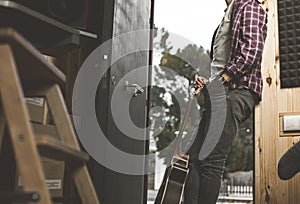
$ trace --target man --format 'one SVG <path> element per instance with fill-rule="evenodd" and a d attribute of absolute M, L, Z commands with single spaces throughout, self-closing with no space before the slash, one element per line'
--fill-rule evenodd
<path fill-rule="evenodd" d="M 225 16 L 222 22 L 226 21 L 226 18 L 231 18 L 231 23 L 229 29 L 224 29 L 224 23 L 220 24 L 213 43 L 212 76 L 209 81 L 201 77 L 197 78 L 196 83 L 196 89 L 207 84 L 204 90 L 205 98 L 205 110 L 199 126 L 198 134 L 193 144 L 187 153 L 191 159 L 191 170 L 188 177 L 184 197 L 184 204 L 211 204 L 216 203 L 219 192 L 222 175 L 225 161 L 238 127 L 243 122 L 249 117 L 254 107 L 261 100 L 262 86 L 261 64 L 262 58 L 262 54 L 267 31 L 267 12 L 264 8 L 265 2 L 258 0 L 234 0 L 229 7 L 231 14 L 226 11 Z M 218 35 L 222 35 L 231 40 L 229 48 L 224 48 L 226 44 L 223 37 L 218 37 Z M 220 63 L 216 63 L 219 57 L 224 58 Z M 226 3 L 230 5 L 230 0 Z"/>

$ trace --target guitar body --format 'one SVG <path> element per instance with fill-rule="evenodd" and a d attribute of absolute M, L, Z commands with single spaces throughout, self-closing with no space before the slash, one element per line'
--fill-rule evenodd
<path fill-rule="evenodd" d="M 189 155 L 180 154 L 179 147 L 182 137 L 192 105 L 196 95 L 199 94 L 203 87 L 201 87 L 195 92 L 189 102 L 187 111 L 184 118 L 183 122 L 178 135 L 178 139 L 175 151 L 174 150 L 171 166 L 167 168 L 163 180 L 162 184 L 160 188 L 156 197 L 155 204 L 182 204 L 185 185 L 189 171 Z M 175 155 L 182 155 L 180 157 Z"/>
<path fill-rule="evenodd" d="M 172 163 L 171 167 L 166 170 L 165 184 L 164 184 L 162 196 L 160 201 L 156 201 L 156 203 L 163 204 L 181 204 L 183 197 L 183 195 L 186 179 L 189 171 L 188 166 L 188 160 L 178 157 L 174 156 L 172 159 Z"/>

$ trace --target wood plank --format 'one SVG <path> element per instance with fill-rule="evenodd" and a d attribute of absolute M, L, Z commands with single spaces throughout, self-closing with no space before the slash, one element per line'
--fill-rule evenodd
<path fill-rule="evenodd" d="M 285 200 L 283 200 L 287 203 L 294 203 L 294 200 L 295 196 L 298 192 L 295 191 L 294 187 L 295 187 L 293 179 L 289 179 L 286 184 L 288 189 L 288 192 Z M 286 108 L 285 106 L 286 112 L 292 112 L 293 110 L 293 93 L 292 89 L 285 89 L 282 91 L 286 91 L 287 93 L 287 104 Z M 285 146 L 284 152 L 286 152 L 291 146 L 292 148 L 293 142 L 293 138 L 291 137 L 289 138 L 287 138 L 287 143 L 286 141 L 287 146 Z M 283 146 L 282 148 L 284 148 Z"/>
<path fill-rule="evenodd" d="M 293 105 L 292 109 L 295 113 L 299 113 L 300 115 L 300 88 L 293 88 L 292 91 L 292 99 Z M 300 195 L 298 191 L 298 190 L 300 187 L 300 175 L 298 174 L 292 178 L 292 181 L 294 186 L 293 191 L 295 192 L 294 194 L 294 198 L 293 202 L 296 203 L 300 203 Z M 293 144 L 296 144 L 300 139 L 300 134 L 296 134 L 298 135 L 292 138 L 293 142 Z"/>
<path fill-rule="evenodd" d="M 292 108 L 293 112 L 298 113 L 300 113 L 300 104 L 299 106 L 300 102 L 300 87 L 298 88 L 293 88 L 292 91 L 292 96 L 293 106 Z"/>
<path fill-rule="evenodd" d="M 41 155 L 52 159 L 64 161 L 81 162 L 85 162 L 89 160 L 89 155 L 83 152 L 70 147 L 68 145 L 64 144 L 58 140 L 48 136 L 36 135 L 35 139 L 38 149 L 38 150 Z"/>
<path fill-rule="evenodd" d="M 262 112 L 261 107 L 263 105 L 260 105 L 255 108 L 255 118 L 254 116 L 255 124 L 255 129 L 254 136 L 255 140 L 254 147 L 255 161 L 254 159 L 255 165 L 255 181 L 254 179 L 255 185 L 255 193 L 254 195 L 255 203 L 262 203 L 261 200 L 263 196 L 261 196 L 261 192 L 263 192 L 263 173 L 264 173 L 263 168 L 262 169 L 264 163 L 262 149 L 262 144 L 261 142 L 262 138 L 261 134 L 262 130 L 262 125 L 261 120 L 262 122 L 261 116 L 262 118 L 261 110 Z"/>
<path fill-rule="evenodd" d="M 40 194 L 41 198 L 38 203 L 45 204 L 50 204 L 51 202 L 49 194 L 45 182 L 45 177 L 42 168 L 37 149 L 34 142 L 33 133 L 29 121 L 29 115 L 23 99 L 24 98 L 16 67 L 15 68 L 14 56 L 9 45 L 5 44 L 0 44 L 0 85 L 3 107 L 8 126 L 18 168 L 24 184 L 23 191 L 33 192 L 37 192 Z M 23 53 L 14 53 L 17 55 Z"/>
<path fill-rule="evenodd" d="M 276 84 L 277 74 L 276 70 L 275 61 L 276 52 L 274 44 L 275 38 L 275 21 L 274 17 L 275 7 L 274 3 L 269 2 L 268 23 L 268 32 L 266 40 L 265 45 L 263 56 L 262 67 L 262 74 L 264 81 L 263 96 L 261 104 L 261 108 L 260 115 L 261 113 L 260 127 L 254 129 L 260 131 L 256 134 L 259 134 L 259 140 L 261 147 L 260 157 L 255 157 L 261 161 L 256 161 L 256 166 L 255 173 L 260 172 L 259 177 L 255 178 L 260 180 L 255 182 L 257 186 L 254 187 L 259 189 L 255 195 L 256 199 L 256 203 L 277 203 L 278 198 L 276 194 L 277 180 L 273 178 L 277 173 L 276 149 L 272 148 L 277 145 L 276 131 L 278 114 L 277 105 L 274 101 L 277 97 L 277 88 Z M 272 79 L 270 84 L 266 83 L 267 77 Z M 258 126 L 256 123 L 256 127 Z"/>
<path fill-rule="evenodd" d="M 276 62 L 276 55 L 277 53 L 276 48 L 273 43 L 276 39 L 276 21 L 275 19 L 276 7 L 274 3 L 270 1 L 269 6 L 269 22 L 270 20 L 269 26 L 270 42 L 268 50 L 269 54 L 267 58 L 269 62 L 267 66 L 269 67 L 269 72 L 272 78 L 272 84 L 269 90 L 269 108 L 265 107 L 269 112 L 268 116 L 266 116 L 265 120 L 269 118 L 268 122 L 269 134 L 269 151 L 265 152 L 268 159 L 266 164 L 269 168 L 269 179 L 267 188 L 270 192 L 270 203 L 278 203 L 280 199 L 279 200 L 277 188 L 278 184 L 278 179 L 273 178 L 278 178 L 277 174 L 277 153 L 278 155 L 277 149 L 273 147 L 278 145 L 278 137 L 276 136 L 278 131 L 278 108 L 277 103 L 274 103 L 274 99 L 278 97 L 276 82 L 277 77 Z"/>
<path fill-rule="evenodd" d="M 1 97 L 1 93 L 0 96 L 0 155 L 1 153 L 1 149 L 4 135 L 5 129 L 5 119 L 3 110 L 2 106 Z"/>
<path fill-rule="evenodd" d="M 20 35 L 14 30 L 10 28 L 6 29 L 0 29 L 0 43 L 9 43 L 15 56 L 16 62 L 21 82 L 24 89 L 34 86 L 35 87 L 40 87 L 50 83 L 54 82 L 60 85 L 64 90 L 65 80 L 65 75 L 57 68 L 51 63 L 46 60 L 44 56 L 39 53 L 35 48 Z"/>
<path fill-rule="evenodd" d="M 278 77 L 277 90 L 278 95 L 277 98 L 276 102 L 277 104 L 279 113 L 281 112 L 285 112 L 288 102 L 287 92 L 283 90 L 280 88 L 279 69 L 279 61 L 277 61 L 276 64 Z M 287 182 L 279 179 L 278 182 L 278 188 L 277 186 L 278 196 L 279 198 L 282 203 L 287 203 L 287 199 L 289 191 L 288 188 Z M 288 139 L 284 137 L 279 137 L 278 140 L 278 145 L 273 148 L 277 148 L 278 156 L 276 159 L 277 159 L 277 163 L 278 162 L 280 158 L 284 153 L 286 151 Z M 278 133 L 275 135 L 280 135 L 280 130 L 277 130 Z M 279 114 L 278 115 L 278 121 L 279 119 Z M 278 177 L 276 174 L 276 178 Z"/>
<path fill-rule="evenodd" d="M 277 104 L 279 113 L 282 112 L 287 112 L 291 109 L 288 108 L 290 107 L 289 100 L 289 90 L 285 89 L 281 89 L 280 72 L 280 62 L 278 57 L 276 62 L 277 72 L 277 92 L 278 90 Z M 283 203 L 288 203 L 290 188 L 289 190 L 288 182 L 279 179 L 278 184 L 278 196 L 280 197 L 280 201 Z M 277 162 L 280 158 L 287 150 L 289 145 L 288 144 L 290 140 L 290 139 L 285 137 L 281 137 L 277 140 L 279 140 L 279 145 L 273 148 L 277 148 L 278 154 Z M 278 130 L 278 135 L 280 135 L 280 130 Z M 277 39 L 278 37 L 278 31 L 277 33 Z M 278 48 L 277 47 L 279 53 L 279 46 Z M 276 177 L 277 179 L 277 174 Z"/>

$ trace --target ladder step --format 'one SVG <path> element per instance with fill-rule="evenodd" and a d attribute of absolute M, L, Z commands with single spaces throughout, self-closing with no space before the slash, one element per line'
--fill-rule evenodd
<path fill-rule="evenodd" d="M 75 199 L 72 197 L 52 197 L 52 202 L 57 203 L 65 203 L 63 204 L 67 203 L 70 203 L 71 204 L 75 202 Z"/>
<path fill-rule="evenodd" d="M 35 139 L 39 153 L 43 156 L 53 159 L 57 160 L 66 161 L 81 162 L 85 162 L 89 160 L 89 156 L 86 152 L 79 151 L 63 143 L 56 139 L 50 137 L 46 135 L 39 135 L 35 137 Z"/>
<path fill-rule="evenodd" d="M 36 192 L 24 192 L 19 191 L 15 192 L 0 192 L 0 203 L 20 202 L 30 202 L 30 203 L 34 202 L 38 202 L 40 199 L 40 195 Z"/>

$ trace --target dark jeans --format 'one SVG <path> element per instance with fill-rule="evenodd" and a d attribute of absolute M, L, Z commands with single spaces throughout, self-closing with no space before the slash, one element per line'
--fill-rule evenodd
<path fill-rule="evenodd" d="M 278 166 L 278 174 L 281 180 L 287 180 L 291 178 L 300 171 L 300 141 L 297 143 L 289 149 L 288 150 L 281 158 L 279 161 Z"/>
<path fill-rule="evenodd" d="M 232 144 L 233 139 L 237 131 L 238 126 L 248 118 L 252 112 L 254 107 L 259 101 L 256 95 L 246 88 L 242 87 L 235 90 L 229 90 L 221 85 L 218 80 L 214 80 L 211 84 L 208 85 L 205 95 L 205 109 L 202 118 L 200 122 L 197 136 L 187 154 L 189 154 L 191 159 L 190 166 L 190 172 L 187 179 L 184 195 L 184 204 L 212 204 L 216 203 L 218 196 L 225 162 L 228 153 Z"/>

